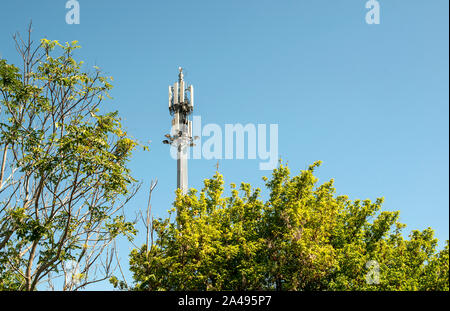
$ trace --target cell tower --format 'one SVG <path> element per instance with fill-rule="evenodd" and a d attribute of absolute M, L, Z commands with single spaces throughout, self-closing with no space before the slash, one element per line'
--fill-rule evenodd
<path fill-rule="evenodd" d="M 192 122 L 189 118 L 193 111 L 194 103 L 194 93 L 193 86 L 185 87 L 185 82 L 183 78 L 183 69 L 179 66 L 179 71 L 178 80 L 173 86 L 169 86 L 169 112 L 173 117 L 172 121 L 171 134 L 167 134 L 164 136 L 168 139 L 163 141 L 164 144 L 169 144 L 177 148 L 177 188 L 181 189 L 185 195 L 188 189 L 188 165 L 187 161 L 188 155 L 188 148 L 194 145 L 193 140 L 198 137 L 192 138 Z"/>

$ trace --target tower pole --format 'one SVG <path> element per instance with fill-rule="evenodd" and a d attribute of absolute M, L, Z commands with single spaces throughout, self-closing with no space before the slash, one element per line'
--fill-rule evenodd
<path fill-rule="evenodd" d="M 180 141 L 180 145 L 178 146 L 177 155 L 177 188 L 181 189 L 184 194 L 187 193 L 188 185 L 188 164 L 187 157 L 188 147 L 185 141 L 181 140 L 183 141 Z"/>
<path fill-rule="evenodd" d="M 173 116 L 171 134 L 166 134 L 168 140 L 164 140 L 163 143 L 172 145 L 172 146 L 177 148 L 177 188 L 181 189 L 182 193 L 186 195 L 188 188 L 188 151 L 190 146 L 193 146 L 192 129 L 192 122 L 189 118 L 193 111 L 193 105 L 194 101 L 193 96 L 193 86 L 191 85 L 186 88 L 182 69 L 180 66 L 179 71 L 178 80 L 173 86 L 169 86 L 169 112 Z"/>

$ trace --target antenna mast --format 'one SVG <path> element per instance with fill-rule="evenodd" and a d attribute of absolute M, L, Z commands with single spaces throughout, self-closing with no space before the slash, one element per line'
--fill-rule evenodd
<path fill-rule="evenodd" d="M 189 118 L 193 111 L 194 101 L 194 92 L 192 84 L 186 88 L 183 73 L 183 69 L 179 67 L 178 81 L 172 86 L 169 86 L 169 113 L 173 116 L 171 134 L 164 135 L 169 139 L 163 141 L 164 144 L 170 144 L 177 148 L 177 188 L 181 189 L 183 194 L 187 194 L 188 184 L 188 164 L 187 160 L 188 156 L 188 148 L 194 145 L 193 143 L 192 130 L 192 122 Z"/>

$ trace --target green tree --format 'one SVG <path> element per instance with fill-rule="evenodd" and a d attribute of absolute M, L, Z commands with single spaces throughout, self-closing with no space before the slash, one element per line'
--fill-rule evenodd
<path fill-rule="evenodd" d="M 407 240 L 403 238 L 401 231 L 405 226 L 398 222 L 399 212 L 380 211 L 383 199 L 350 201 L 347 196 L 336 195 L 332 180 L 320 185 L 313 172 L 321 164 L 318 162 L 291 178 L 289 168 L 281 164 L 273 173 L 271 179 L 264 178 L 269 193 L 266 203 L 260 197 L 260 189 L 254 189 L 248 184 L 242 183 L 238 191 L 232 183 L 230 197 L 224 197 L 223 177 L 218 173 L 211 179 L 205 180 L 204 187 L 199 193 L 192 188 L 186 196 L 178 190 L 174 206 L 168 218 L 155 220 L 152 225 L 156 239 L 131 252 L 130 267 L 133 273 L 135 290 L 448 290 L 449 272 L 448 240 L 444 250 L 436 251 L 437 241 L 433 236 L 433 230 L 412 231 Z"/>
<path fill-rule="evenodd" d="M 93 72 L 82 71 L 82 63 L 75 60 L 72 53 L 79 48 L 77 41 L 63 44 L 43 38 L 37 47 L 33 46 L 30 26 L 28 41 L 15 36 L 16 47 L 23 61 L 20 69 L 0 58 L 0 147 L 1 153 L 0 188 L 0 290 L 36 290 L 39 284 L 47 281 L 51 289 L 56 283 L 63 290 L 74 290 L 110 277 L 116 264 L 114 253 L 114 241 L 119 235 L 131 238 L 135 232 L 133 224 L 125 220 L 123 213 L 124 206 L 139 188 L 126 165 L 133 149 L 139 144 L 123 131 L 117 112 L 100 114 L 99 108 L 111 89 L 110 78 L 103 75 L 99 68 L 95 67 Z M 60 282 L 51 282 L 58 277 Z"/>

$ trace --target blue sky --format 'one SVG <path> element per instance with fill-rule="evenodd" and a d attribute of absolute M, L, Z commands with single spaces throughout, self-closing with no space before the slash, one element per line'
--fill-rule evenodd
<path fill-rule="evenodd" d="M 317 160 L 322 160 L 324 165 L 316 172 L 322 183 L 334 177 L 338 194 L 348 194 L 353 199 L 385 197 L 384 210 L 401 210 L 401 221 L 408 225 L 407 230 L 433 228 L 441 241 L 449 238 L 449 130 L 448 0 L 381 0 L 381 24 L 368 26 L 365 21 L 365 0 L 331 1 L 327 0 L 291 1 L 256 0 L 136 1 L 79 0 L 81 8 L 80 25 L 68 25 L 65 21 L 65 0 L 17 1 L 2 1 L 0 8 L 0 56 L 17 64 L 17 56 L 11 36 L 16 31 L 25 32 L 28 23 L 32 18 L 35 40 L 45 37 L 63 42 L 77 40 L 83 48 L 75 55 L 90 66 L 97 65 L 114 77 L 113 101 L 108 102 L 109 110 L 119 110 L 128 133 L 143 142 L 151 140 L 150 152 L 138 151 L 130 164 L 136 178 L 143 182 L 143 188 L 128 207 L 128 214 L 133 217 L 139 208 L 145 209 L 151 179 L 158 178 L 159 183 L 152 200 L 155 216 L 165 216 L 173 201 L 176 184 L 176 162 L 169 155 L 168 147 L 162 144 L 163 135 L 169 131 L 170 117 L 167 108 L 167 86 L 176 80 L 178 65 L 186 68 L 185 80 L 195 85 L 195 114 L 202 117 L 202 123 L 216 123 L 223 127 L 227 123 L 279 124 L 279 153 L 295 174 Z M 246 181 L 257 187 L 263 187 L 261 177 L 270 175 L 270 171 L 259 171 L 258 160 L 220 160 L 220 170 L 227 183 Z M 203 179 L 214 175 L 216 160 L 191 160 L 189 164 L 190 187 L 201 188 Z M 130 245 L 124 242 L 120 244 L 122 259 L 126 267 Z M 93 288 L 110 288 L 106 283 Z"/>

